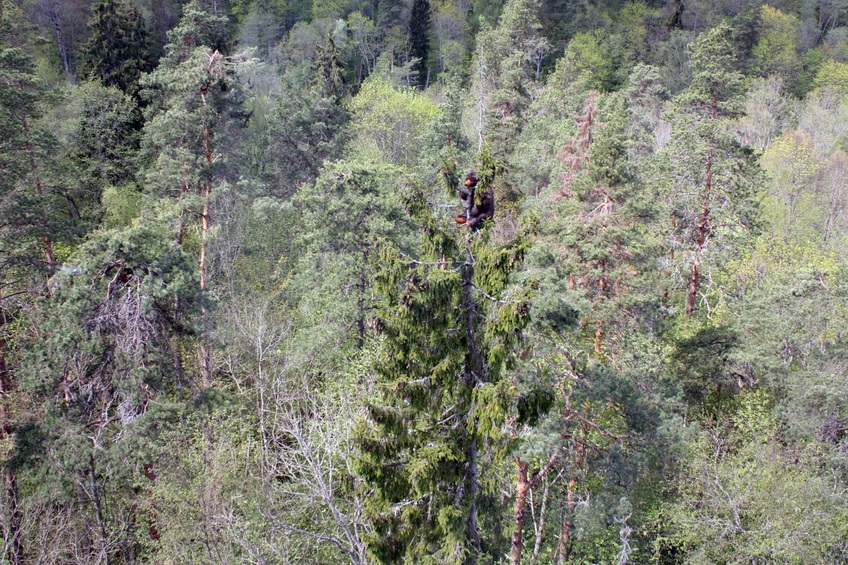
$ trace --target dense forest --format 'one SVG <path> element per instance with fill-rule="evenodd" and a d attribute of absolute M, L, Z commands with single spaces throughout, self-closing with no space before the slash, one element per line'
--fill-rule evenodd
<path fill-rule="evenodd" d="M 0 521 L 3 564 L 564 563 L 848 563 L 848 29 L 848 0 L 0 0 Z M 473 169 L 477 195 L 494 194 L 495 216 L 473 227 L 458 193 Z"/>

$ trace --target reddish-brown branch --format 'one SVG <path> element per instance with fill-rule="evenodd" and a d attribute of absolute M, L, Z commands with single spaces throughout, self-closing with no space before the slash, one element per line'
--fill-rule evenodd
<path fill-rule="evenodd" d="M 696 232 L 696 245 L 691 277 L 687 295 L 687 316 L 691 316 L 694 311 L 698 292 L 700 288 L 700 274 L 701 256 L 709 234 L 709 204 L 711 196 L 712 186 L 712 155 L 709 155 L 707 160 L 704 193 L 702 207 Z"/>

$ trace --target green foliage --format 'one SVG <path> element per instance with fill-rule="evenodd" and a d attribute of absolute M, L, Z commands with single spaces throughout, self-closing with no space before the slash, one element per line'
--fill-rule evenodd
<path fill-rule="evenodd" d="M 539 2 L 535 0 L 512 0 L 505 5 L 496 29 L 484 29 L 478 34 L 472 73 L 474 83 L 471 87 L 471 93 L 475 98 L 474 107 L 468 109 L 475 120 L 476 133 L 481 151 L 484 138 L 494 158 L 505 161 L 513 154 L 515 140 L 520 133 L 525 121 L 524 115 L 540 76 L 541 63 L 551 47 L 541 35 L 541 24 L 539 20 Z M 517 195 L 512 190 L 504 196 L 513 201 Z"/>
<path fill-rule="evenodd" d="M 412 163 L 426 127 L 439 116 L 439 108 L 432 100 L 412 89 L 403 90 L 394 88 L 390 83 L 383 79 L 375 77 L 366 81 L 351 103 L 353 117 L 350 127 L 354 137 L 353 146 L 357 155 L 368 158 L 381 159 L 389 163 L 401 165 Z"/>
<path fill-rule="evenodd" d="M 476 518 L 494 510 L 480 504 L 489 493 L 478 492 L 477 483 L 485 484 L 486 470 L 503 459 L 506 439 L 501 430 L 514 404 L 505 371 L 510 365 L 529 312 L 529 288 L 506 289 L 507 275 L 519 265 L 527 244 L 526 235 L 505 247 L 493 247 L 482 238 L 474 242 L 473 260 L 462 261 L 460 247 L 432 215 L 419 192 L 411 195 L 408 203 L 416 219 L 424 225 L 425 251 L 417 260 L 388 244 L 381 249 L 376 287 L 382 298 L 378 313 L 382 336 L 374 400 L 368 402 L 367 418 L 359 424 L 356 436 L 361 449 L 360 475 L 374 491 L 367 499 L 367 513 L 375 531 L 369 538 L 369 548 L 378 562 L 396 562 L 401 559 L 458 563 L 481 552 L 492 554 L 499 552 L 498 532 L 479 532 Z M 472 257 L 471 240 L 479 237 L 467 231 L 467 257 Z M 492 182 L 487 175 L 485 165 L 481 170 L 481 183 Z"/>
<path fill-rule="evenodd" d="M 798 55 L 798 42 L 796 30 L 799 24 L 797 19 L 765 4 L 761 9 L 757 43 L 754 47 L 752 53 L 755 65 L 761 75 L 780 74 L 793 89 L 801 69 L 800 62 Z"/>
<path fill-rule="evenodd" d="M 426 84 L 429 78 L 429 51 L 430 5 L 429 0 L 414 0 L 409 25 L 410 57 L 419 59 L 416 65 L 417 74 L 417 82 L 420 88 Z"/>
<path fill-rule="evenodd" d="M 791 237 L 805 239 L 813 236 L 805 231 L 815 226 L 815 218 L 822 213 L 814 205 L 812 190 L 823 166 L 817 159 L 810 139 L 800 133 L 788 133 L 773 142 L 762 158 L 763 167 L 770 176 L 767 200 L 764 209 L 775 231 L 787 238 Z"/>
<path fill-rule="evenodd" d="M 831 560 L 841 546 L 844 535 L 845 519 L 841 497 L 834 494 L 828 480 L 816 473 L 816 453 L 801 449 L 792 452 L 781 449 L 776 422 L 769 416 L 767 395 L 752 391 L 744 395 L 739 407 L 730 417 L 728 429 L 704 429 L 685 460 L 681 494 L 686 501 L 669 509 L 678 536 L 692 563 L 706 563 L 719 561 L 774 560 L 790 563 Z"/>
<path fill-rule="evenodd" d="M 82 418 L 94 418 L 104 408 L 100 402 L 110 403 L 116 398 L 126 398 L 127 404 L 122 409 L 131 412 L 146 404 L 145 387 L 170 388 L 174 377 L 185 378 L 174 356 L 170 336 L 174 332 L 191 331 L 178 323 L 173 308 L 175 298 L 190 299 L 196 294 L 195 274 L 188 258 L 177 245 L 175 235 L 162 230 L 160 226 L 146 225 L 113 232 L 103 232 L 92 238 L 67 260 L 66 265 L 51 280 L 56 310 L 49 324 L 55 327 L 44 337 L 44 345 L 32 351 L 36 361 L 26 373 L 30 386 L 63 395 L 69 410 L 80 413 Z"/>
<path fill-rule="evenodd" d="M 266 75 L 274 73 L 269 69 L 262 69 L 258 80 L 249 74 L 249 68 L 242 72 L 242 81 L 247 84 L 272 80 L 267 92 L 255 87 L 249 93 L 244 106 L 250 117 L 247 127 L 245 145 L 249 152 L 248 162 L 252 174 L 262 181 L 267 194 L 279 197 L 290 197 L 300 185 L 314 181 L 325 163 L 340 158 L 350 135 L 348 127 L 350 112 L 345 103 L 345 87 L 339 66 L 340 54 L 330 34 L 320 38 L 310 65 L 290 68 L 279 81 Z"/>
<path fill-rule="evenodd" d="M 848 93 L 848 64 L 829 59 L 820 66 L 814 78 L 814 87 L 822 89 L 834 89 L 841 93 Z"/>
<path fill-rule="evenodd" d="M 367 331 L 372 327 L 374 302 L 372 286 L 375 260 L 387 240 L 406 249 L 413 243 L 409 221 L 403 211 L 402 198 L 405 189 L 405 178 L 399 168 L 382 163 L 342 160 L 328 165 L 315 184 L 302 187 L 294 200 L 296 216 L 294 220 L 300 232 L 295 250 L 298 255 L 294 268 L 295 272 L 286 292 L 303 313 L 301 327 L 305 349 L 325 357 L 346 354 L 351 346 L 362 347 Z"/>
<path fill-rule="evenodd" d="M 728 24 L 720 24 L 700 37 L 690 47 L 692 78 L 691 85 L 680 95 L 680 101 L 685 104 L 722 114 L 735 114 L 738 110 L 738 105 L 743 86 L 743 75 L 735 70 L 735 56 L 731 39 L 732 30 Z"/>
<path fill-rule="evenodd" d="M 141 15 L 134 5 L 126 5 L 116 0 L 101 0 L 95 7 L 92 17 L 89 23 L 92 33 L 84 49 L 86 66 L 90 73 L 106 86 L 113 86 L 126 93 L 136 94 L 139 79 L 142 73 L 152 70 L 152 63 L 149 59 L 148 50 L 148 38 Z"/>
<path fill-rule="evenodd" d="M 842 252 L 848 239 L 848 182 L 845 2 L 582 1 L 149 0 L 3 1 L 0 15 L 0 509 L 4 563 L 262 562 L 267 563 L 502 563 L 513 533 L 523 533 L 525 562 L 618 563 L 843 562 L 846 554 L 848 284 Z M 454 224 L 458 186 L 469 167 L 478 170 L 478 191 L 495 189 L 497 213 L 479 232 Z M 529 465 L 523 532 L 515 532 L 516 465 Z"/>
<path fill-rule="evenodd" d="M 574 36 L 568 44 L 566 63 L 572 68 L 573 76 L 578 76 L 583 73 L 588 73 L 592 76 L 591 88 L 606 90 L 611 89 L 613 82 L 613 63 L 606 45 L 599 33 L 592 33 L 582 32 Z"/>

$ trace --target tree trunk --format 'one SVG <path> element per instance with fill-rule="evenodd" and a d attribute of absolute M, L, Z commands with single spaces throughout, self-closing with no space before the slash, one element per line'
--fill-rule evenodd
<path fill-rule="evenodd" d="M 477 444 L 476 439 L 471 442 L 468 453 L 469 463 L 469 496 L 470 502 L 467 526 L 468 531 L 467 538 L 471 549 L 466 564 L 473 564 L 477 562 L 477 556 L 480 550 L 481 544 L 477 523 L 477 508 L 476 503 L 478 495 L 478 477 L 477 454 Z"/>
<path fill-rule="evenodd" d="M 585 449 L 584 444 L 575 439 L 574 441 L 575 449 L 575 457 L 572 466 L 572 473 L 567 485 L 567 495 L 565 511 L 564 510 L 558 548 L 557 564 L 561 565 L 568 562 L 570 555 L 574 526 L 573 522 L 574 510 L 576 506 L 576 489 L 579 479 L 578 474 L 582 466 Z"/>
<path fill-rule="evenodd" d="M 601 348 L 603 340 L 604 334 L 604 324 L 603 320 L 597 320 L 596 322 L 594 343 L 593 348 L 596 358 L 601 359 Z"/>
<path fill-rule="evenodd" d="M 109 546 L 108 541 L 107 526 L 103 509 L 101 492 L 97 484 L 95 464 L 93 450 L 89 457 L 89 469 L 91 484 L 91 498 L 95 507 L 101 541 L 101 550 L 104 560 L 105 565 L 109 565 Z"/>
<path fill-rule="evenodd" d="M 151 502 L 151 505 L 148 509 L 148 532 L 151 540 L 158 542 L 161 537 L 158 527 L 157 518 L 155 508 Z M 147 462 L 143 466 L 145 477 L 149 480 L 152 485 L 155 482 L 156 476 L 153 463 L 151 462 Z"/>
<path fill-rule="evenodd" d="M 537 485 L 539 481 L 543 479 L 558 460 L 561 448 L 560 446 L 550 457 L 542 468 L 528 479 L 528 463 L 521 461 L 520 457 L 516 457 L 517 469 L 516 492 L 516 499 L 514 505 L 514 518 L 515 528 L 513 532 L 510 557 L 510 565 L 516 565 L 520 563 L 523 546 L 523 530 L 526 520 L 525 516 L 527 499 L 527 495 L 533 487 Z M 537 547 L 539 543 L 538 539 L 541 534 L 537 532 Z"/>
<path fill-rule="evenodd" d="M 57 40 L 57 44 L 65 75 L 66 82 L 72 82 L 72 75 L 69 54 L 64 40 L 64 36 L 61 25 L 59 9 L 56 8 L 61 8 L 61 2 L 54 1 L 50 3 L 49 15 L 50 19 L 54 26 Z"/>
<path fill-rule="evenodd" d="M 358 294 L 357 301 L 357 318 L 355 322 L 357 333 L 356 348 L 360 349 L 364 346 L 365 336 L 365 292 L 366 286 L 365 273 L 361 270 L 358 275 L 357 290 Z M 368 255 L 366 251 L 363 258 L 363 265 L 367 264 Z"/>
<path fill-rule="evenodd" d="M 4 469 L 4 476 L 9 519 L 7 534 L 7 557 L 11 565 L 19 565 L 24 563 L 26 557 L 24 549 L 22 530 L 22 523 L 23 517 L 19 502 L 20 498 L 17 482 L 17 472 L 10 465 Z M 11 375 L 7 367 L 5 354 L 6 350 L 6 340 L 0 337 L 0 422 L 2 426 L 2 433 L 0 437 L 4 440 L 10 436 L 12 431 L 11 418 L 7 408 L 7 401 L 13 388 Z"/>
<path fill-rule="evenodd" d="M 531 560 L 531 564 L 535 564 L 537 558 L 541 547 L 547 515 L 547 507 L 549 499 L 549 482 L 546 478 L 542 496 L 542 504 L 539 514 L 540 516 L 538 525 L 534 524 L 535 530 L 535 541 Z"/>
<path fill-rule="evenodd" d="M 35 157 L 34 149 L 31 140 L 27 117 L 23 116 L 21 119 L 26 142 L 26 148 L 30 163 L 30 168 L 33 174 L 34 178 L 36 193 L 40 199 L 44 197 L 44 188 L 38 172 L 38 166 Z M 48 232 L 42 237 L 47 266 L 52 271 L 55 261 L 52 240 Z M 41 207 L 39 214 L 41 225 L 47 229 L 47 219 L 43 202 L 40 202 Z"/>
<path fill-rule="evenodd" d="M 696 245 L 691 277 L 687 295 L 687 317 L 690 317 L 694 311 L 698 293 L 700 286 L 700 275 L 699 270 L 701 263 L 701 256 L 709 234 L 709 202 L 711 197 L 712 181 L 712 155 L 710 155 L 707 162 L 706 169 L 704 196 L 696 234 Z"/>
<path fill-rule="evenodd" d="M 520 565 L 523 543 L 522 537 L 525 524 L 525 513 L 527 498 L 527 494 L 531 488 L 531 484 L 528 480 L 528 470 L 529 464 L 516 457 L 517 472 L 516 485 L 516 496 L 514 504 L 514 516 L 513 514 L 514 527 L 511 544 L 510 561 L 510 565 Z"/>
<path fill-rule="evenodd" d="M 205 295 L 208 284 L 207 276 L 208 266 L 208 245 L 210 225 L 210 204 L 212 189 L 211 181 L 207 180 L 202 189 L 204 200 L 201 216 L 201 244 L 199 264 L 200 274 L 201 309 L 201 332 L 199 349 L 201 365 L 203 387 L 207 388 L 211 386 L 212 364 L 211 351 L 208 346 L 209 336 L 209 314 L 205 303 L 206 299 Z M 214 161 L 211 147 L 212 135 L 208 121 L 204 126 L 203 148 L 206 167 L 211 167 Z M 201 98 L 203 105 L 207 108 L 207 102 L 204 89 L 201 89 Z"/>
<path fill-rule="evenodd" d="M 208 285 L 207 274 L 207 252 L 210 222 L 209 221 L 209 201 L 211 194 L 211 186 L 207 183 L 204 189 L 205 199 L 201 216 L 201 246 L 199 263 L 200 275 L 201 309 L 201 330 L 199 351 L 201 364 L 203 387 L 208 388 L 211 384 L 212 363 L 211 352 L 208 347 L 209 333 L 209 313 L 206 304 L 206 290 Z"/>
<path fill-rule="evenodd" d="M 464 384 L 472 389 L 482 377 L 481 361 L 476 341 L 474 329 L 476 310 L 473 298 L 473 256 L 471 247 L 472 233 L 469 229 L 466 235 L 466 258 L 463 283 L 464 287 L 463 305 L 465 314 L 467 346 L 465 366 Z M 472 550 L 467 563 L 475 563 L 481 542 L 479 535 L 477 523 L 478 469 L 477 464 L 477 442 L 474 438 L 470 443 L 467 453 L 469 490 L 469 511 L 467 523 L 467 540 Z"/>

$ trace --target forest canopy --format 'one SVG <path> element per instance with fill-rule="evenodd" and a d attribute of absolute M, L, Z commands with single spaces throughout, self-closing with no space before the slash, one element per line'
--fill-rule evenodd
<path fill-rule="evenodd" d="M 223 563 L 483 564 L 847 563 L 848 559 L 848 61 L 848 0 L 497 0 L 0 0 L 0 564 Z"/>

